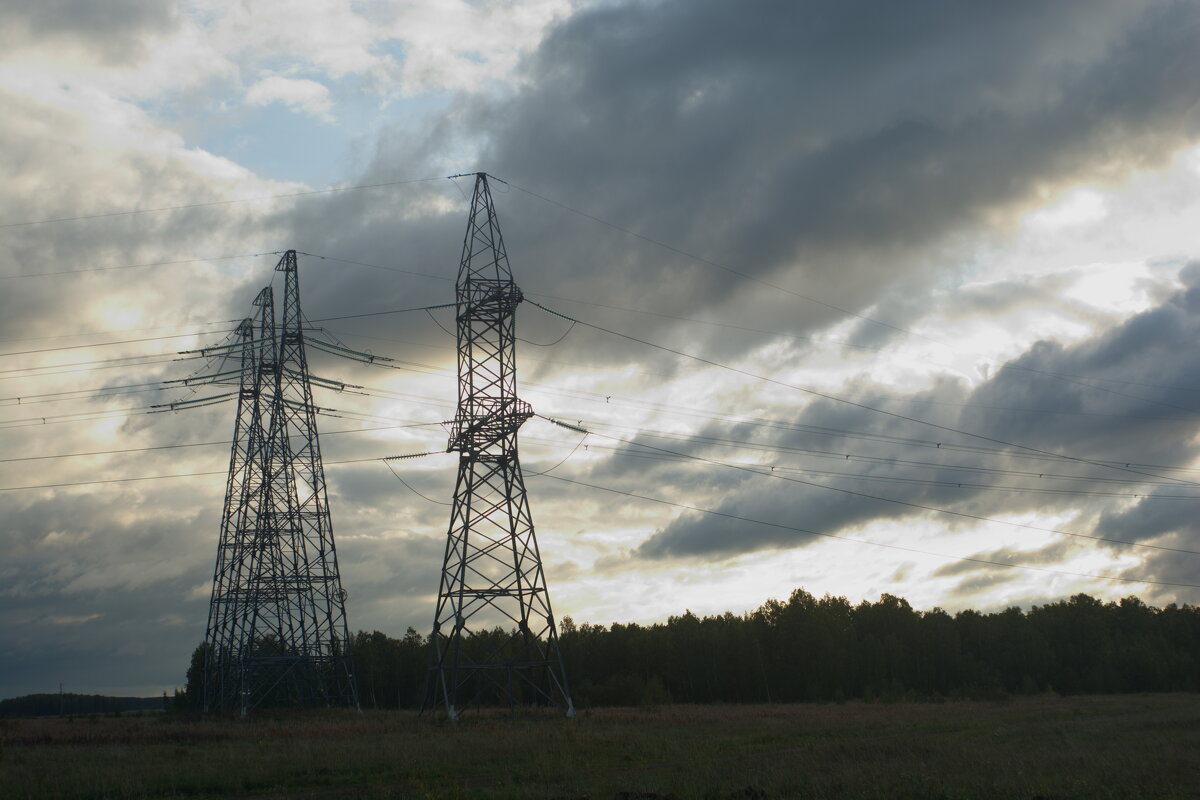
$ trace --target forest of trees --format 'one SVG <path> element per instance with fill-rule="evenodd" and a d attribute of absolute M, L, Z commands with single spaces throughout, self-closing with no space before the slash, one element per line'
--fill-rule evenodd
<path fill-rule="evenodd" d="M 1064 694 L 1200 690 L 1200 608 L 1193 606 L 1150 607 L 1133 596 L 1109 604 L 1083 594 L 1023 611 L 1017 607 L 986 614 L 968 610 L 951 615 L 940 609 L 916 611 L 903 599 L 885 594 L 877 602 L 852 605 L 845 597 L 817 597 L 798 589 L 784 602 L 772 600 L 749 614 L 699 617 L 689 612 L 658 624 L 577 625 L 568 617 L 562 620 L 559 639 L 576 706 L 641 705 L 665 703 L 774 702 L 1002 697 L 1006 694 L 1052 691 Z M 363 708 L 418 707 L 428 660 L 427 639 L 411 628 L 401 640 L 377 632 L 355 634 L 351 649 Z"/>
<path fill-rule="evenodd" d="M 132 711 L 162 711 L 168 704 L 168 697 L 121 697 L 67 693 L 42 693 L 0 700 L 0 717 L 29 717 L 69 715 L 113 714 Z"/>

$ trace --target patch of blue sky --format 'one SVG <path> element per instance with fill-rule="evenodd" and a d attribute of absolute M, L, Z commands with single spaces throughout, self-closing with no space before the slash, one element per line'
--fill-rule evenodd
<path fill-rule="evenodd" d="M 453 95 L 446 91 L 401 98 L 364 90 L 360 79 L 352 78 L 323 82 L 330 90 L 331 107 L 322 116 L 278 100 L 261 106 L 246 103 L 236 92 L 207 92 L 190 96 L 176 96 L 146 109 L 151 115 L 183 136 L 189 146 L 196 147 L 238 163 L 264 178 L 282 181 L 296 181 L 315 187 L 357 181 L 375 153 L 375 143 L 383 129 L 392 128 L 416 134 L 424 121 L 446 108 Z"/>

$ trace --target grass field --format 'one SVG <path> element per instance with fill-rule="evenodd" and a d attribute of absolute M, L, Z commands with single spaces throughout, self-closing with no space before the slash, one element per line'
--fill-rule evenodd
<path fill-rule="evenodd" d="M 314 797 L 319 798 L 534 798 L 649 800 L 656 798 L 1200 798 L 1200 695 L 1128 695 L 1095 697 L 1039 697 L 986 702 L 739 706 L 665 706 L 655 709 L 600 709 L 583 712 L 573 720 L 542 714 L 485 714 L 454 725 L 407 712 L 262 713 L 247 720 L 180 719 L 165 715 L 0 721 L 0 798 Z"/>

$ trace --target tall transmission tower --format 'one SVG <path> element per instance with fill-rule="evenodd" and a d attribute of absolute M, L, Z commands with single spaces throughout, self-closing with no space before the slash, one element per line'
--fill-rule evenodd
<path fill-rule="evenodd" d="M 433 627 L 425 707 L 443 707 L 449 718 L 457 719 L 462 709 L 478 704 L 559 705 L 570 715 L 574 713 L 518 455 L 517 430 L 533 413 L 529 404 L 516 397 L 514 312 L 524 297 L 513 280 L 485 172 L 477 174 L 457 282 L 458 408 L 451 426 L 447 450 L 459 452 L 459 465 Z"/>
<path fill-rule="evenodd" d="M 255 298 L 256 316 L 243 320 L 235 332 L 236 342 L 231 351 L 240 351 L 241 363 L 237 410 L 206 632 L 203 707 L 207 710 L 240 707 L 242 700 L 242 685 L 255 616 L 256 593 L 252 591 L 251 576 L 254 570 L 256 545 L 261 546 L 262 537 L 257 536 L 259 513 L 264 492 L 268 455 L 264 419 L 269 412 L 273 375 L 275 337 L 273 295 L 269 285 Z"/>
<path fill-rule="evenodd" d="M 258 705 L 358 705 L 350 658 L 344 592 L 340 580 L 304 342 L 296 252 L 287 250 L 275 270 L 285 273 L 282 327 L 276 337 L 272 296 L 269 287 L 258 296 L 261 318 L 258 347 L 243 345 L 242 383 L 212 601 L 206 651 L 213 668 L 206 671 L 205 708 L 249 710 Z M 258 410 L 244 413 L 244 404 Z M 244 322 L 238 333 L 245 340 Z"/>

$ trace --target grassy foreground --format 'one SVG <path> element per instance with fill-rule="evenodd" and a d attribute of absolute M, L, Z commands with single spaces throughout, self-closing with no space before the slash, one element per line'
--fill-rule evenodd
<path fill-rule="evenodd" d="M 0 721 L 0 798 L 300 797 L 329 798 L 533 798 L 648 800 L 667 798 L 1190 798 L 1200 797 L 1200 694 L 1019 698 L 1000 703 L 980 702 L 741 706 L 666 706 L 656 709 L 596 709 L 570 720 L 556 716 L 487 714 L 453 725 L 407 712 L 262 713 L 247 720 L 193 720 L 154 716 Z"/>

